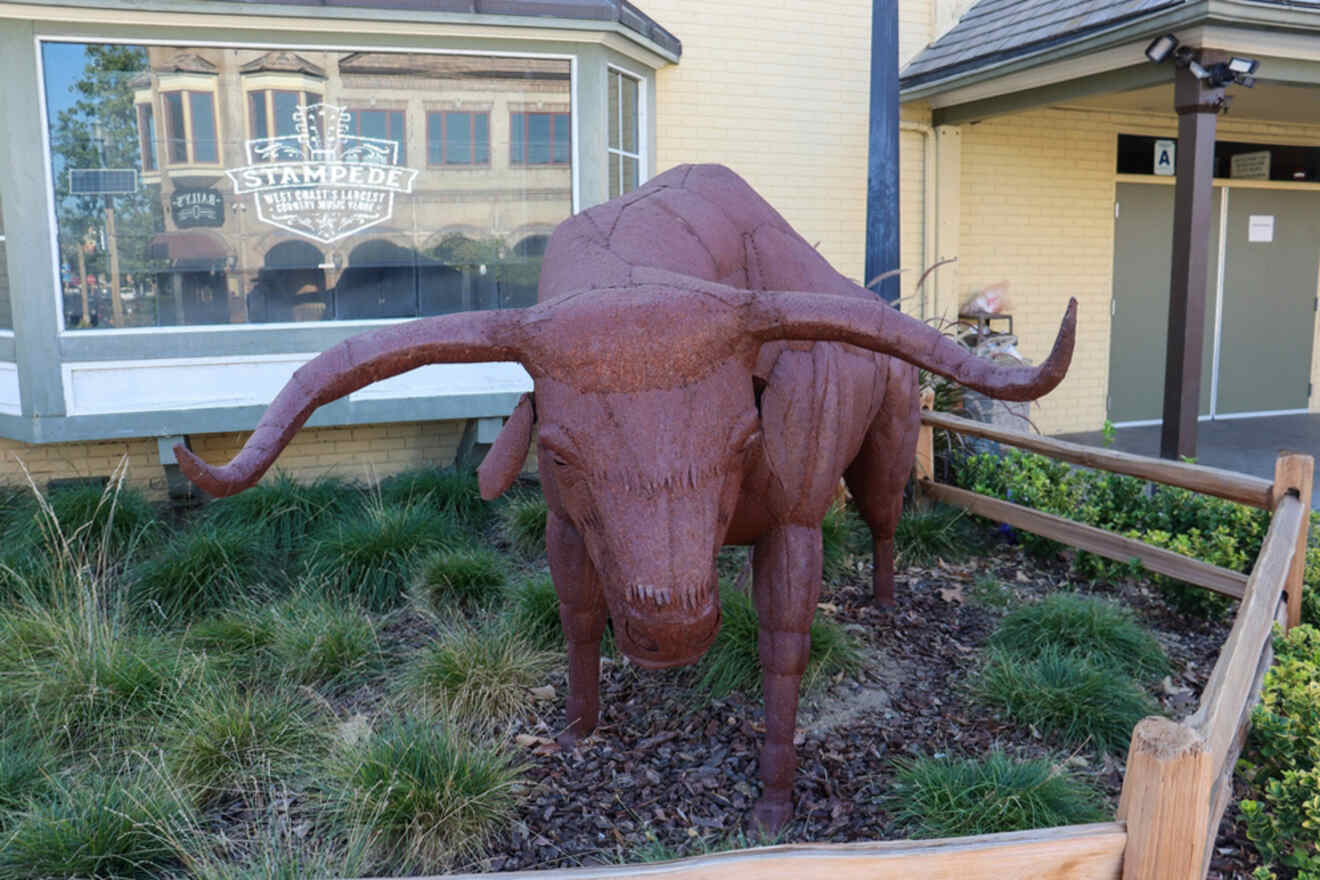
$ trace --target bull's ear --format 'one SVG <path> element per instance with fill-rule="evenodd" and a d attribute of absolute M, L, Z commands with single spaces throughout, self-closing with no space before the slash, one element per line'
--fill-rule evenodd
<path fill-rule="evenodd" d="M 523 394 L 477 471 L 481 497 L 488 501 L 499 497 L 512 485 L 521 471 L 527 457 L 531 440 L 534 417 L 533 399 L 531 394 Z"/>

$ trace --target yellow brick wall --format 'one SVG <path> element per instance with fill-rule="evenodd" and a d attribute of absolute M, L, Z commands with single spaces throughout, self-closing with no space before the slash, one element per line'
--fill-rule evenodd
<path fill-rule="evenodd" d="M 451 466 L 463 431 L 463 421 L 442 421 L 306 429 L 298 433 L 279 458 L 271 472 L 282 471 L 305 481 L 330 474 L 365 482 L 413 468 L 430 465 Z M 155 439 L 31 445 L 0 439 L 0 484 L 23 483 L 22 463 L 43 490 L 50 479 L 108 476 L 124 455 L 129 457 L 128 483 L 159 499 L 165 496 L 166 485 Z M 237 453 L 248 433 L 192 435 L 192 450 L 211 463 L 223 463 Z"/>
<path fill-rule="evenodd" d="M 657 72 L 657 172 L 685 162 L 719 162 L 740 173 L 845 275 L 858 279 L 863 272 L 866 183 L 871 3 L 855 1 L 827 4 L 805 0 L 771 3 L 754 0 L 647 0 L 645 12 L 678 35 L 683 43 L 682 61 Z"/>
<path fill-rule="evenodd" d="M 1048 108 L 991 119 L 963 127 L 962 156 L 960 302 L 991 283 L 1007 280 L 1016 330 L 1024 355 L 1037 361 L 1047 353 L 1069 296 L 1079 298 L 1078 343 L 1072 366 L 1065 381 L 1032 412 L 1037 425 L 1046 433 L 1099 428 L 1105 420 L 1109 351 L 1109 303 L 1112 293 L 1113 229 L 1116 142 L 1118 133 L 1173 136 L 1177 125 L 1173 117 L 1067 108 Z M 1320 137 L 1320 126 L 1278 125 L 1235 119 L 1231 115 L 1219 119 L 1219 139 L 1287 143 L 1315 143 Z"/>

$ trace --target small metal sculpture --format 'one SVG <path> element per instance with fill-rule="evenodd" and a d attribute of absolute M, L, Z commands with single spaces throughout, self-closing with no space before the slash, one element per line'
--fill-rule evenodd
<path fill-rule="evenodd" d="M 522 398 L 478 471 L 482 496 L 492 500 L 508 488 L 520 472 L 535 430 L 542 487 L 548 504 L 547 548 L 569 655 L 568 743 L 595 729 L 599 706 L 599 643 L 609 616 L 619 648 L 640 667 L 663 668 L 695 662 L 714 641 L 721 617 L 714 557 L 723 544 L 754 545 L 753 585 L 764 679 L 766 736 L 760 763 L 764 789 L 752 818 L 763 829 L 777 829 L 789 818 L 796 759 L 792 736 L 822 574 L 821 523 L 842 475 L 873 534 L 875 599 L 887 604 L 893 597 L 893 539 L 919 428 L 917 366 L 999 399 L 1026 400 L 1046 394 L 1063 378 L 1073 349 L 1076 302 L 1070 302 L 1051 355 L 1037 368 L 1000 366 L 980 360 L 922 322 L 904 315 L 839 274 L 736 174 L 720 166 L 680 166 L 635 191 L 574 216 L 555 230 L 544 258 L 537 305 L 528 309 L 461 313 L 417 320 L 351 337 L 298 369 L 231 464 L 213 468 L 176 446 L 184 473 L 212 495 L 229 495 L 254 484 L 316 408 L 376 381 L 431 363 L 517 360 L 533 376 L 534 392 Z"/>

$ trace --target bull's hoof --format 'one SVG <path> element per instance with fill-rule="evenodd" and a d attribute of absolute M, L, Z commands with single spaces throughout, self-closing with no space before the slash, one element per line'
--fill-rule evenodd
<path fill-rule="evenodd" d="M 750 815 L 751 829 L 765 836 L 772 837 L 778 834 L 791 818 L 793 810 L 791 801 L 788 797 L 772 798 L 764 796 L 757 801 Z"/>
<path fill-rule="evenodd" d="M 569 716 L 576 719 L 555 739 L 564 751 L 571 751 L 576 748 L 580 740 L 585 738 L 595 729 L 598 716 L 598 711 L 590 707 L 585 707 L 576 711 L 570 705 L 569 710 Z"/>

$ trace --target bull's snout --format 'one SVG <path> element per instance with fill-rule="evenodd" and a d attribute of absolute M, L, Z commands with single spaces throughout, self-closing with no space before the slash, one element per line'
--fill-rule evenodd
<path fill-rule="evenodd" d="M 641 602 L 630 601 L 620 613 L 614 614 L 614 635 L 619 647 L 630 660 L 647 669 L 662 669 L 692 664 L 701 658 L 713 642 L 718 632 L 721 619 L 720 605 L 714 590 L 686 593 L 672 599 L 659 591 L 642 592 L 648 598 Z"/>

